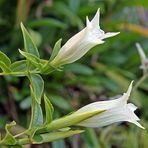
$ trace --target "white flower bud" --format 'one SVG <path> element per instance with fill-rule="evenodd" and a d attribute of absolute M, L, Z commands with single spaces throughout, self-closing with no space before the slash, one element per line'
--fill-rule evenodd
<path fill-rule="evenodd" d="M 99 22 L 100 15 L 100 11 L 99 8 L 96 14 L 90 23 L 88 17 L 86 17 L 86 22 L 87 26 L 81 31 L 68 40 L 63 47 L 62 47 L 57 55 L 50 64 L 54 67 L 55 67 L 66 64 L 74 62 L 79 59 L 87 52 L 93 47 L 99 44 L 100 44 L 104 43 L 103 39 L 117 35 L 120 32 L 114 33 L 106 33 L 102 30 L 100 29 Z"/>
<path fill-rule="evenodd" d="M 127 121 L 135 124 L 141 128 L 145 128 L 142 126 L 137 122 L 139 119 L 134 112 L 135 111 L 137 107 L 133 104 L 131 103 L 127 103 L 127 101 L 130 95 L 132 88 L 132 83 L 134 82 L 131 82 L 131 83 L 126 93 L 125 93 L 119 98 L 114 100 L 106 101 L 101 101 L 92 103 L 87 105 L 83 107 L 74 113 L 76 114 L 80 114 L 85 112 L 89 112 L 91 111 L 93 112 L 99 110 L 105 110 L 105 111 L 99 114 L 94 115 L 94 116 L 83 121 L 77 124 L 77 125 L 87 127 L 101 127 L 112 124 L 113 123 L 125 121 Z"/>
<path fill-rule="evenodd" d="M 145 54 L 142 48 L 139 43 L 136 43 L 136 46 L 140 56 L 141 61 L 141 65 L 140 68 L 143 69 L 144 74 L 148 69 L 148 59 Z"/>

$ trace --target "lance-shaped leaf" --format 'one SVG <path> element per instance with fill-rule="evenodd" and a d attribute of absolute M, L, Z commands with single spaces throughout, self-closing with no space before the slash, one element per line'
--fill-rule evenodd
<path fill-rule="evenodd" d="M 0 61 L 2 61 L 5 65 L 9 67 L 11 65 L 11 61 L 8 57 L 7 55 L 0 51 Z"/>
<path fill-rule="evenodd" d="M 46 115 L 46 119 L 45 123 L 47 124 L 51 122 L 52 120 L 52 116 L 54 109 L 50 101 L 44 93 L 44 99 L 45 107 Z"/>
<path fill-rule="evenodd" d="M 40 104 L 36 103 L 35 105 L 35 109 L 34 120 L 34 126 L 37 127 L 43 124 L 43 115 L 42 110 Z"/>
<path fill-rule="evenodd" d="M 41 126 L 43 123 L 43 116 L 42 109 L 39 103 L 36 101 L 35 96 L 33 92 L 33 89 L 30 85 L 31 93 L 32 101 L 31 108 L 32 112 L 31 110 L 31 119 L 28 131 L 27 133 L 30 137 L 31 138 L 33 137 L 37 130 L 39 126 Z"/>
<path fill-rule="evenodd" d="M 25 60 L 20 60 L 22 61 L 17 61 L 13 63 L 12 63 L 10 67 L 13 72 L 24 72 L 28 70 L 27 67 L 27 61 Z"/>
<path fill-rule="evenodd" d="M 7 73 L 11 72 L 11 70 L 4 62 L 0 61 L 0 67 L 2 70 L 2 71 Z"/>
<path fill-rule="evenodd" d="M 82 133 L 83 132 L 85 131 L 83 130 L 68 130 L 70 131 L 56 132 L 48 133 L 39 135 L 35 135 L 33 139 L 33 144 L 40 144 L 50 142 L 61 139 L 72 136 L 78 134 Z"/>
<path fill-rule="evenodd" d="M 61 47 L 61 43 L 62 39 L 59 39 L 55 44 L 50 58 L 49 61 L 52 61 L 58 53 Z"/>
<path fill-rule="evenodd" d="M 16 122 L 14 121 L 9 124 L 6 124 L 5 128 L 6 132 L 6 134 L 4 138 L 3 138 L 1 142 L 0 140 L 0 146 L 1 144 L 10 145 L 14 145 L 16 142 L 16 140 L 10 132 L 11 127 L 15 126 L 16 124 Z"/>
<path fill-rule="evenodd" d="M 41 69 L 42 66 L 40 58 L 39 58 L 36 56 L 32 54 L 19 50 L 20 54 L 22 55 L 28 60 L 35 66 L 39 69 Z"/>
<path fill-rule="evenodd" d="M 29 77 L 33 91 L 33 95 L 35 96 L 35 100 L 40 104 L 41 104 L 41 99 L 44 88 L 44 82 L 41 76 L 37 74 L 30 74 Z"/>
<path fill-rule="evenodd" d="M 21 27 L 23 35 L 24 41 L 25 50 L 29 53 L 30 53 L 38 57 L 39 57 L 39 53 L 37 48 L 32 39 L 28 32 L 22 23 L 21 22 Z"/>
<path fill-rule="evenodd" d="M 62 39 L 59 39 L 55 44 L 55 45 L 52 52 L 51 56 L 48 62 L 46 63 L 42 69 L 42 73 L 46 74 L 45 73 L 47 74 L 56 69 L 50 65 L 50 61 L 51 61 L 55 58 L 59 51 L 61 47 L 61 43 Z"/>

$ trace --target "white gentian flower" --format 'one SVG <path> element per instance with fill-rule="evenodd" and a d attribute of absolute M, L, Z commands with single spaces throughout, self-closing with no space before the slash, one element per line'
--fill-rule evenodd
<path fill-rule="evenodd" d="M 141 60 L 141 64 L 140 68 L 143 69 L 143 70 L 145 73 L 148 69 L 148 59 L 145 54 L 142 48 L 139 43 L 136 43 L 136 46 L 138 50 Z"/>
<path fill-rule="evenodd" d="M 86 20 L 86 24 L 87 24 L 85 28 L 81 31 L 68 40 L 63 46 L 60 50 L 56 57 L 54 59 L 50 64 L 55 67 L 66 64 L 74 62 L 79 59 L 87 52 L 93 47 L 99 44 L 100 44 L 104 43 L 103 39 L 117 35 L 120 32 L 114 33 L 105 33 L 104 31 L 100 29 L 99 23 L 100 15 L 100 11 L 99 8 L 96 14 L 92 20 L 91 23 L 88 18 L 87 16 Z"/>
<path fill-rule="evenodd" d="M 119 98 L 114 100 L 104 101 L 95 102 L 87 105 L 83 107 L 74 113 L 76 114 L 80 114 L 86 112 L 91 112 L 99 110 L 105 110 L 105 111 L 99 114 L 85 120 L 77 124 L 77 125 L 87 127 L 101 127 L 112 124 L 113 123 L 124 121 L 127 121 L 135 124 L 141 128 L 145 129 L 144 128 L 144 127 L 140 125 L 137 121 L 139 121 L 139 119 L 134 112 L 135 111 L 137 107 L 133 104 L 131 103 L 127 103 L 127 101 L 130 95 L 132 88 L 132 83 L 134 82 L 131 82 L 131 83 L 126 93 L 125 93 Z"/>

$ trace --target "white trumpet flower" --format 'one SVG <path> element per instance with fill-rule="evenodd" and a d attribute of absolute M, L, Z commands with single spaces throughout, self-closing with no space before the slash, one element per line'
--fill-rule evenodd
<path fill-rule="evenodd" d="M 131 82 L 131 83 L 126 93 L 125 93 L 119 98 L 114 100 L 104 101 L 95 102 L 87 105 L 83 107 L 77 111 L 76 110 L 75 114 L 79 114 L 87 112 L 93 112 L 99 110 L 105 110 L 105 111 L 101 113 L 87 119 L 77 124 L 77 125 L 87 127 L 101 127 L 109 125 L 113 123 L 125 121 L 130 122 L 135 124 L 139 127 L 144 129 L 144 127 L 142 126 L 137 122 L 139 119 L 134 112 L 135 111 L 137 107 L 133 104 L 131 103 L 127 103 L 127 101 L 130 95 L 132 88 L 132 83 L 134 82 Z"/>
<path fill-rule="evenodd" d="M 87 52 L 93 47 L 99 44 L 100 44 L 104 43 L 103 39 L 117 35 L 120 32 L 114 33 L 106 33 L 102 30 L 100 28 L 99 23 L 100 15 L 100 11 L 99 8 L 96 14 L 90 23 L 88 17 L 86 17 L 86 27 L 81 31 L 68 40 L 62 47 L 57 55 L 50 64 L 55 67 L 66 64 L 74 62 L 79 59 Z"/>
<path fill-rule="evenodd" d="M 145 54 L 142 48 L 139 43 L 136 43 L 136 46 L 140 56 L 141 61 L 141 65 L 140 68 L 143 69 L 143 70 L 145 73 L 148 69 L 148 59 Z"/>

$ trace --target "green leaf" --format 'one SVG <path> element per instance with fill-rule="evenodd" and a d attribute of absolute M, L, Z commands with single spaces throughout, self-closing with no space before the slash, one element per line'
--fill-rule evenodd
<path fill-rule="evenodd" d="M 67 25 L 60 21 L 56 19 L 50 18 L 45 18 L 43 19 L 35 20 L 29 23 L 30 26 L 33 27 L 40 27 L 44 26 L 52 28 L 50 27 L 56 27 L 63 28 L 63 29 L 67 28 Z"/>
<path fill-rule="evenodd" d="M 33 140 L 33 144 L 40 144 L 50 142 L 61 139 L 72 136 L 78 134 L 82 133 L 83 132 L 85 131 L 83 130 L 68 130 L 70 131 L 56 132 L 49 133 L 37 135 L 34 136 L 32 142 Z"/>
<path fill-rule="evenodd" d="M 74 73 L 84 75 L 93 75 L 94 72 L 93 69 L 92 69 L 89 67 L 83 64 L 78 63 L 74 63 L 72 64 L 63 66 L 65 67 L 63 68 L 67 71 L 73 72 Z"/>
<path fill-rule="evenodd" d="M 31 92 L 32 101 L 31 108 L 31 119 L 27 134 L 31 137 L 29 138 L 32 138 L 36 132 L 39 126 L 43 125 L 43 116 L 42 109 L 40 105 L 36 100 L 36 96 L 34 94 L 33 90 L 32 85 L 30 86 Z M 29 79 L 31 79 L 30 77 Z"/>
<path fill-rule="evenodd" d="M 84 139 L 85 137 L 85 141 L 87 145 L 88 143 L 89 147 L 97 148 L 101 148 L 101 147 L 99 143 L 99 139 L 98 139 L 96 134 L 94 130 L 95 129 L 90 128 L 87 128 L 84 134 L 85 135 Z"/>
<path fill-rule="evenodd" d="M 30 96 L 26 98 L 21 101 L 20 106 L 20 107 L 22 110 L 29 109 L 31 105 L 31 97 Z"/>
<path fill-rule="evenodd" d="M 7 55 L 0 51 L 0 61 L 2 61 L 5 65 L 9 67 L 11 65 L 11 61 L 8 57 Z"/>
<path fill-rule="evenodd" d="M 65 143 L 64 139 L 60 139 L 62 140 L 53 141 L 52 144 L 52 148 L 65 148 L 66 147 L 66 143 Z"/>
<path fill-rule="evenodd" d="M 60 96 L 52 94 L 53 95 L 49 95 L 50 101 L 55 105 L 61 109 L 67 110 L 71 110 L 71 106 L 70 105 L 65 99 Z M 61 106 L 61 104 L 62 104 L 62 105 Z"/>
<path fill-rule="evenodd" d="M 27 71 L 27 61 L 25 60 L 20 60 L 22 61 L 17 61 L 11 64 L 10 69 L 14 72 L 23 72 Z"/>
<path fill-rule="evenodd" d="M 11 70 L 4 62 L 0 61 L 0 67 L 2 70 L 2 71 L 7 73 L 11 72 Z"/>
<path fill-rule="evenodd" d="M 14 121 L 9 124 L 6 124 L 5 128 L 6 132 L 6 133 L 5 137 L 1 140 L 3 141 L 0 141 L 0 144 L 10 145 L 14 145 L 16 142 L 16 140 L 10 132 L 11 127 L 15 126 L 16 124 L 16 122 Z"/>
<path fill-rule="evenodd" d="M 39 53 L 37 48 L 32 39 L 28 32 L 22 23 L 21 22 L 21 27 L 23 35 L 24 40 L 24 44 L 26 52 L 27 52 L 36 56 L 39 57 Z"/>
<path fill-rule="evenodd" d="M 43 124 L 43 115 L 42 110 L 40 104 L 36 103 L 35 102 L 35 107 L 34 118 L 33 123 L 34 127 L 37 127 Z"/>
<path fill-rule="evenodd" d="M 55 46 L 54 47 L 50 58 L 49 61 L 51 61 L 55 58 L 59 51 L 61 47 L 61 43 L 62 39 L 59 39 L 55 44 Z"/>
<path fill-rule="evenodd" d="M 35 66 L 39 69 L 43 68 L 42 67 L 42 65 L 40 59 L 41 58 L 39 58 L 36 56 L 32 54 L 19 50 L 20 54 L 22 55 L 28 60 Z"/>
<path fill-rule="evenodd" d="M 51 122 L 52 120 L 52 116 L 54 109 L 50 101 L 44 93 L 44 95 L 45 108 L 46 114 L 46 119 L 45 123 L 47 124 Z"/>
<path fill-rule="evenodd" d="M 44 82 L 41 76 L 37 74 L 30 74 L 29 77 L 33 91 L 33 95 L 34 95 L 36 101 L 40 104 L 41 104 L 41 99 L 44 88 Z"/>

